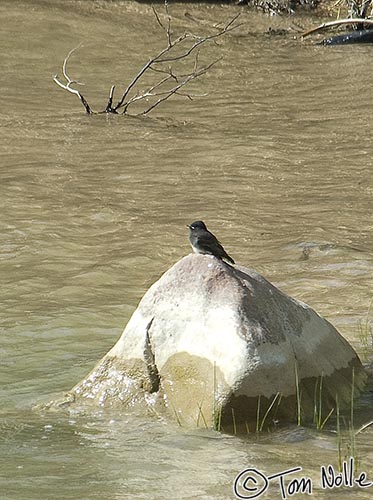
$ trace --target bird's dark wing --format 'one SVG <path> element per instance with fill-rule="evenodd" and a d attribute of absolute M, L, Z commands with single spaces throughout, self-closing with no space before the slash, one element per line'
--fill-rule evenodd
<path fill-rule="evenodd" d="M 221 244 L 215 236 L 211 233 L 206 233 L 197 235 L 197 241 L 198 245 L 204 249 L 206 253 L 209 253 L 219 258 L 223 258 L 234 264 L 234 260 L 228 255 Z"/>
<path fill-rule="evenodd" d="M 195 235 L 196 237 L 196 241 L 197 245 L 201 247 L 207 251 L 211 252 L 211 254 L 215 254 L 217 249 L 220 247 L 222 248 L 220 243 L 212 233 L 203 232 L 202 234 Z"/>

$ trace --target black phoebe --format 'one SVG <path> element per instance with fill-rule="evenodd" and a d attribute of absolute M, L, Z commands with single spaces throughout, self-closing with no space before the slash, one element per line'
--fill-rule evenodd
<path fill-rule="evenodd" d="M 234 264 L 235 264 L 234 260 L 227 254 L 222 246 L 215 236 L 210 232 L 208 230 L 204 222 L 202 221 L 196 221 L 188 226 L 190 230 L 189 237 L 190 242 L 194 252 L 202 254 L 206 254 L 214 256 L 220 260 L 224 259 Z"/>

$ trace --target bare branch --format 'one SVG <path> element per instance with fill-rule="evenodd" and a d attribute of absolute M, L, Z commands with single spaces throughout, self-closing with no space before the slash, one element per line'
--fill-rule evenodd
<path fill-rule="evenodd" d="M 198 67 L 199 57 L 200 52 L 199 49 L 196 53 L 194 67 L 194 71 L 196 72 Z"/>
<path fill-rule="evenodd" d="M 170 47 L 169 45 L 163 49 L 154 57 L 147 62 L 133 79 L 127 87 L 118 103 L 113 108 L 116 112 L 120 108 L 125 105 L 124 101 L 129 93 L 149 68 L 154 64 L 160 62 L 163 55 L 168 52 L 176 45 L 183 41 L 187 36 L 186 34 L 183 34 L 174 41 Z"/>
<path fill-rule="evenodd" d="M 168 91 L 161 92 L 157 93 L 154 93 L 155 90 L 159 88 L 172 78 L 174 78 L 173 74 L 168 74 L 168 76 L 164 78 L 151 87 L 146 91 L 141 94 L 142 95 L 137 94 L 128 100 L 124 108 L 123 113 L 124 115 L 127 111 L 129 106 L 135 102 L 147 98 L 165 94 L 166 93 L 168 93 Z"/>
<path fill-rule="evenodd" d="M 140 114 L 146 115 L 147 114 L 160 104 L 168 99 L 173 95 L 177 93 L 177 91 L 188 83 L 192 79 L 191 77 L 189 78 L 172 89 L 159 99 L 147 109 Z"/>
<path fill-rule="evenodd" d="M 174 75 L 170 74 L 168 76 L 161 80 L 150 88 L 148 91 L 149 93 L 153 93 L 154 91 L 155 90 L 160 87 L 172 78 L 175 78 Z"/>
<path fill-rule="evenodd" d="M 198 37 L 189 33 L 185 33 L 181 35 L 172 42 L 170 34 L 171 28 L 171 17 L 168 11 L 168 4 L 166 0 L 165 5 L 168 20 L 168 24 L 166 28 L 161 20 L 157 11 L 153 8 L 157 22 L 167 32 L 168 45 L 146 63 L 126 88 L 122 96 L 113 109 L 116 111 L 123 107 L 124 113 L 128 110 L 128 105 L 133 102 L 132 100 L 125 102 L 130 92 L 148 70 L 163 72 L 171 74 L 171 70 L 166 71 L 162 68 L 156 67 L 157 63 L 161 65 L 167 62 L 176 62 L 187 58 L 202 45 L 223 35 L 237 28 L 243 24 L 234 24 L 240 15 L 240 12 L 235 16 L 221 29 L 216 33 L 203 37 Z M 179 55 L 165 57 L 171 50 L 180 45 L 188 39 L 194 39 L 195 41 L 189 48 Z M 195 70 L 198 63 L 198 54 L 195 65 Z M 145 91 L 144 96 L 148 95 Z"/>
<path fill-rule="evenodd" d="M 138 114 L 147 114 L 175 94 L 190 99 L 206 95 L 207 94 L 192 94 L 181 90 L 192 81 L 206 73 L 218 60 L 204 66 L 200 65 L 200 55 L 202 46 L 212 41 L 216 43 L 218 38 L 236 29 L 242 25 L 236 22 L 240 14 L 235 16 L 213 34 L 205 36 L 198 36 L 186 32 L 173 39 L 171 24 L 172 19 L 170 14 L 167 0 L 164 3 L 166 19 L 162 19 L 156 9 L 152 7 L 156 22 L 166 34 L 167 45 L 154 56 L 147 61 L 129 83 L 115 105 L 113 105 L 115 86 L 111 86 L 106 107 L 102 113 L 112 113 L 117 114 L 119 109 L 125 114 L 130 106 L 143 100 L 149 101 L 147 104 L 148 108 Z M 65 81 L 59 79 L 58 75 L 53 76 L 55 83 L 65 90 L 78 96 L 88 114 L 93 113 L 85 98 L 73 85 L 80 83 L 70 78 L 67 69 L 67 64 L 71 56 L 80 46 L 80 45 L 69 52 L 63 63 L 62 70 Z M 152 72 L 161 74 L 155 83 L 147 84 L 142 91 L 139 84 L 145 80 L 144 76 Z M 191 68 L 186 71 L 184 62 Z"/>
<path fill-rule="evenodd" d="M 80 48 L 81 44 L 78 45 L 78 46 L 70 50 L 68 54 L 64 60 L 62 68 L 63 75 L 66 81 L 66 85 L 59 80 L 57 73 L 53 78 L 53 79 L 57 85 L 71 93 L 77 95 L 85 108 L 87 114 L 91 114 L 92 111 L 88 103 L 82 94 L 78 90 L 73 88 L 72 85 L 74 84 L 83 85 L 75 80 L 72 80 L 69 76 L 67 72 L 67 64 L 72 54 L 79 48 Z"/>
<path fill-rule="evenodd" d="M 176 92 L 175 95 L 178 95 L 182 97 L 185 97 L 192 101 L 194 97 L 195 98 L 198 98 L 205 97 L 209 95 L 209 93 L 197 94 L 184 93 L 180 92 Z"/>
<path fill-rule="evenodd" d="M 170 65 L 167 69 L 158 68 L 151 66 L 149 69 L 154 72 L 166 74 L 172 76 L 177 82 L 177 76 L 173 73 L 172 68 Z"/>
<path fill-rule="evenodd" d="M 348 19 L 344 19 L 332 21 L 324 23 L 301 34 L 301 38 L 304 38 L 309 35 L 318 31 L 329 28 L 329 27 L 333 27 L 341 25 L 354 24 L 362 24 L 373 25 L 373 20 L 362 18 L 352 18 Z"/>
<path fill-rule="evenodd" d="M 105 109 L 105 113 L 115 113 L 116 115 L 116 110 L 113 109 L 112 105 L 115 88 L 115 84 L 114 86 L 113 84 L 110 90 L 109 97 L 107 105 Z"/>
<path fill-rule="evenodd" d="M 170 98 L 172 95 L 177 94 L 180 89 L 186 85 L 191 81 L 206 73 L 210 68 L 220 61 L 219 59 L 202 68 L 197 72 L 195 72 L 189 75 L 181 82 L 176 86 L 168 91 L 168 93 L 159 99 L 147 109 L 139 114 L 145 115 L 147 114 L 160 104 Z M 189 98 L 191 97 L 187 95 Z"/>
<path fill-rule="evenodd" d="M 225 32 L 227 32 L 227 30 L 236 29 L 240 26 L 241 26 L 245 23 L 241 23 L 238 25 L 234 25 L 234 22 L 240 17 L 241 13 L 239 12 L 226 24 L 224 28 Z"/>
<path fill-rule="evenodd" d="M 167 25 L 166 32 L 168 41 L 168 45 L 171 47 L 172 46 L 171 33 L 171 17 L 169 11 L 168 4 L 168 0 L 165 0 L 164 5 L 165 5 L 165 9 L 167 16 Z"/>
<path fill-rule="evenodd" d="M 207 72 L 211 67 L 220 60 L 218 60 L 197 71 L 184 76 L 184 79 L 171 89 L 158 92 L 153 91 L 159 88 L 173 77 L 171 74 L 160 81 L 145 92 L 140 95 L 137 94 L 127 102 L 123 113 L 126 113 L 129 106 L 134 103 L 144 99 L 147 99 L 151 97 L 161 97 L 147 109 L 138 115 L 144 115 L 148 113 L 161 103 L 168 99 L 173 95 L 179 95 L 183 97 L 187 97 L 189 100 L 193 100 L 193 97 L 202 97 L 208 94 L 198 94 L 182 93 L 178 91 L 191 81 Z"/>
<path fill-rule="evenodd" d="M 160 27 L 164 30 L 166 29 L 161 21 L 159 16 L 158 13 L 153 5 L 152 4 L 152 9 L 155 16 L 156 20 Z"/>
<path fill-rule="evenodd" d="M 179 55 L 166 58 L 158 58 L 157 62 L 161 63 L 164 62 L 173 62 L 187 57 L 194 51 L 203 44 L 211 40 L 215 40 L 223 35 L 236 29 L 243 23 L 234 25 L 234 21 L 239 17 L 240 13 L 239 13 L 230 21 L 229 21 L 227 25 L 217 33 L 204 37 L 198 37 L 195 35 L 190 34 L 186 34 L 187 37 L 193 38 L 197 40 L 190 48 L 183 53 Z"/>

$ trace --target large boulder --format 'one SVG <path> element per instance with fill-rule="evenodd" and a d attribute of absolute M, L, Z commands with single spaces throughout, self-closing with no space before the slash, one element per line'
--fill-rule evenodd
<path fill-rule="evenodd" d="M 304 422 L 315 416 L 322 421 L 333 407 L 351 404 L 351 383 L 355 381 L 355 395 L 365 382 L 365 373 L 358 357 L 352 348 L 333 326 L 305 304 L 286 295 L 254 271 L 237 265 L 233 267 L 211 256 L 194 254 L 183 258 L 170 269 L 147 291 L 116 344 L 85 379 L 75 386 L 70 393 L 72 399 L 89 398 L 101 405 L 118 403 L 130 406 L 163 407 L 183 425 L 197 425 L 237 431 L 259 427 L 274 420 L 300 420 Z"/>

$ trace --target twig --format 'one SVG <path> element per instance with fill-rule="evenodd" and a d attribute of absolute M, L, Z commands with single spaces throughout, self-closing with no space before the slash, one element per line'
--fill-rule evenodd
<path fill-rule="evenodd" d="M 153 5 L 152 4 L 152 9 L 157 22 L 162 29 L 166 29 L 165 28 L 162 22 L 161 21 L 157 11 Z"/>
<path fill-rule="evenodd" d="M 171 17 L 168 6 L 168 0 L 164 4 L 167 21 L 163 21 L 153 6 L 153 10 L 157 24 L 164 30 L 167 40 L 167 45 L 154 56 L 147 61 L 129 83 L 115 105 L 113 105 L 115 85 L 111 86 L 106 107 L 101 113 L 112 113 L 117 114 L 121 108 L 123 114 L 127 113 L 129 106 L 142 100 L 151 100 L 148 108 L 138 114 L 145 115 L 175 94 L 190 99 L 207 94 L 193 94 L 179 91 L 189 83 L 204 74 L 219 61 L 216 61 L 201 67 L 199 62 L 200 56 L 200 50 L 203 45 L 220 37 L 236 29 L 244 23 L 236 23 L 240 13 L 236 15 L 214 34 L 202 37 L 189 33 L 184 33 L 173 39 L 171 24 Z M 74 84 L 80 84 L 68 75 L 67 64 L 71 56 L 81 45 L 70 51 L 64 60 L 62 70 L 66 83 L 60 80 L 57 74 L 53 77 L 55 83 L 65 90 L 78 96 L 88 114 L 93 113 L 87 101 L 77 89 L 73 88 Z M 163 74 L 160 79 L 143 90 L 139 89 L 143 77 L 151 72 Z M 183 67 L 177 63 L 183 61 L 192 62 L 191 54 L 194 55 L 193 68 L 181 75 L 177 69 Z"/>
<path fill-rule="evenodd" d="M 177 81 L 177 76 L 173 74 L 172 68 L 170 65 L 166 70 L 161 68 L 156 68 L 152 66 L 149 69 L 154 72 L 165 74 L 169 75 Z"/>
<path fill-rule="evenodd" d="M 62 68 L 63 75 L 67 83 L 66 84 L 62 83 L 59 78 L 57 73 L 53 78 L 53 79 L 57 85 L 71 93 L 77 95 L 85 108 L 87 114 L 92 114 L 92 111 L 88 103 L 82 94 L 76 89 L 72 88 L 73 84 L 83 85 L 77 81 L 70 78 L 67 72 L 67 64 L 72 54 L 79 48 L 80 48 L 81 44 L 78 45 L 78 46 L 70 50 L 70 51 L 64 60 Z"/>
<path fill-rule="evenodd" d="M 182 54 L 177 56 L 166 58 L 160 59 L 156 62 L 173 62 L 187 57 L 195 50 L 201 45 L 208 41 L 213 40 L 240 27 L 243 23 L 235 25 L 233 24 L 236 19 L 240 16 L 239 12 L 233 19 L 231 19 L 225 27 L 217 33 L 204 37 L 199 37 L 190 34 L 186 34 L 186 36 L 191 37 L 197 40 L 189 49 Z"/>
<path fill-rule="evenodd" d="M 170 90 L 165 96 L 159 99 L 146 110 L 140 114 L 146 115 L 147 114 L 160 104 L 170 98 L 172 95 L 177 94 L 180 89 L 189 83 L 189 82 L 205 73 L 214 65 L 220 60 L 216 60 L 205 67 L 194 73 L 189 75 L 181 82 L 176 86 Z M 190 99 L 192 97 L 187 95 Z"/>
<path fill-rule="evenodd" d="M 116 111 L 112 106 L 114 93 L 115 89 L 115 85 L 112 85 L 111 89 L 110 90 L 109 97 L 107 105 L 105 109 L 105 113 L 113 113 L 117 114 Z"/>
<path fill-rule="evenodd" d="M 127 96 L 132 89 L 137 83 L 149 68 L 155 63 L 160 62 L 160 58 L 166 53 L 173 47 L 177 44 L 184 40 L 187 35 L 185 34 L 179 37 L 173 42 L 171 46 L 168 45 L 167 47 L 163 49 L 154 57 L 147 62 L 133 79 L 127 87 L 124 92 L 122 96 L 114 108 L 116 111 L 122 107 Z"/>
<path fill-rule="evenodd" d="M 320 25 L 305 32 L 300 35 L 302 39 L 311 34 L 324 29 L 341 25 L 354 24 L 364 24 L 373 25 L 373 20 L 361 18 L 351 18 L 349 19 L 345 19 L 327 22 Z"/>
<path fill-rule="evenodd" d="M 128 100 L 125 106 L 124 107 L 123 113 L 124 115 L 127 111 L 129 106 L 135 102 L 150 97 L 159 96 L 157 95 L 162 95 L 167 92 L 155 93 L 153 91 L 160 87 L 172 78 L 172 75 L 169 74 L 169 75 L 158 82 L 151 87 L 146 91 L 139 95 L 137 94 Z"/>
<path fill-rule="evenodd" d="M 355 435 L 357 435 L 361 433 L 363 431 L 369 427 L 373 425 L 373 421 L 371 421 L 367 423 L 360 427 L 355 433 Z"/>
<path fill-rule="evenodd" d="M 172 76 L 177 82 L 177 78 L 170 66 L 167 71 L 161 66 L 167 63 L 173 63 L 188 58 L 192 53 L 198 49 L 196 58 L 194 71 L 190 75 L 186 75 L 188 82 L 195 78 L 188 77 L 197 72 L 199 49 L 202 45 L 223 35 L 238 28 L 242 24 L 234 24 L 240 15 L 240 13 L 236 14 L 219 32 L 203 37 L 198 37 L 189 33 L 185 33 L 181 35 L 174 40 L 171 40 L 170 31 L 171 18 L 168 11 L 167 2 L 165 2 L 168 19 L 168 25 L 165 27 L 161 20 L 157 11 L 153 8 L 157 22 L 166 32 L 168 41 L 167 46 L 145 64 L 127 87 L 118 102 L 113 108 L 116 111 L 122 108 L 124 114 L 127 112 L 129 105 L 143 98 L 153 95 L 149 90 L 126 101 L 127 98 L 131 91 L 144 75 L 149 70 L 161 72 Z M 195 40 L 190 47 L 180 54 L 176 55 L 166 56 L 175 48 L 190 39 Z M 171 93 L 167 98 L 176 93 L 173 88 Z M 140 114 L 146 114 L 151 110 L 149 109 Z M 154 109 L 158 104 L 150 107 Z M 162 102 L 167 99 L 163 99 L 159 102 Z M 199 76 L 204 73 L 198 73 Z M 160 69 L 157 65 L 161 65 Z"/>
<path fill-rule="evenodd" d="M 201 69 L 196 73 L 190 74 L 185 77 L 184 80 L 179 83 L 174 87 L 170 89 L 160 92 L 153 92 L 154 89 L 162 85 L 168 79 L 166 78 L 162 81 L 152 87 L 152 88 L 140 95 L 136 95 L 130 99 L 127 103 L 125 107 L 124 114 L 129 106 L 129 105 L 146 98 L 151 97 L 161 97 L 147 109 L 139 114 L 146 115 L 157 106 L 171 97 L 171 96 L 176 94 L 181 96 L 186 97 L 191 100 L 194 97 L 200 97 L 204 95 L 197 95 L 180 93 L 179 90 L 186 85 L 192 80 L 200 76 L 208 71 L 212 66 L 219 61 L 215 61 L 207 66 Z"/>

